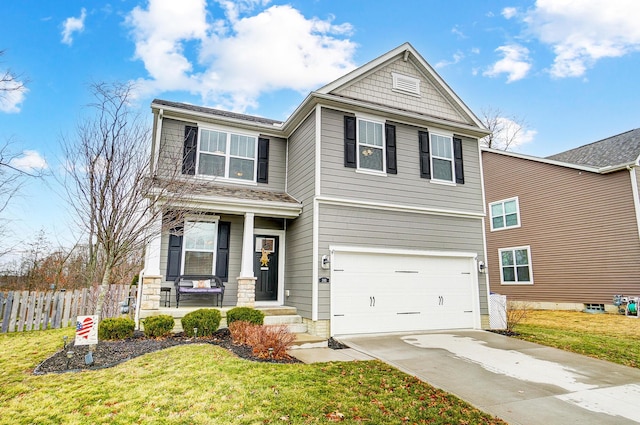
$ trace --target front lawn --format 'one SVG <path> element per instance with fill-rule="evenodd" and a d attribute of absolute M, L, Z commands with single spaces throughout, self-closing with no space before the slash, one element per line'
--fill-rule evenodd
<path fill-rule="evenodd" d="M 72 338 L 73 330 L 66 329 L 0 335 L 0 424 L 123 424 L 141 423 L 168 424 L 203 424 L 328 423 L 332 422 L 382 424 L 505 424 L 452 396 L 378 361 L 316 364 L 310 365 L 257 363 L 237 358 L 224 349 L 210 344 L 178 346 L 139 357 L 112 368 L 93 371 L 35 376 L 31 374 L 36 365 L 61 348 L 63 334 Z"/>
<path fill-rule="evenodd" d="M 562 349 L 632 367 L 640 368 L 640 319 L 627 317 L 616 314 L 590 314 L 581 312 L 559 311 L 543 310 L 545 311 L 530 311 L 525 320 L 516 326 L 515 330 L 520 334 L 518 338 L 537 343 Z"/>

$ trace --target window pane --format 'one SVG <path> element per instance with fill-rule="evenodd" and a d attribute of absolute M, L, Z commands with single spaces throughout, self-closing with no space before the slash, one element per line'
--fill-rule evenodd
<path fill-rule="evenodd" d="M 382 124 L 363 120 L 359 120 L 359 143 L 364 144 L 383 147 L 382 136 Z"/>
<path fill-rule="evenodd" d="M 254 161 L 247 159 L 231 158 L 229 164 L 229 178 L 248 180 L 254 180 Z"/>
<path fill-rule="evenodd" d="M 503 281 L 506 282 L 515 282 L 515 272 L 513 267 L 504 267 L 503 270 Z"/>
<path fill-rule="evenodd" d="M 382 171 L 382 149 L 375 148 L 367 146 L 360 146 L 360 168 Z"/>
<path fill-rule="evenodd" d="M 225 157 L 221 156 L 201 153 L 199 156 L 199 162 L 198 173 L 201 174 L 217 176 L 225 176 Z"/>
<path fill-rule="evenodd" d="M 503 266 L 513 265 L 514 263 L 513 256 L 513 252 L 511 251 L 502 251 L 501 255 L 502 263 Z"/>
<path fill-rule="evenodd" d="M 248 158 L 255 158 L 255 138 L 241 135 L 232 134 L 230 144 L 230 154 L 234 156 L 238 156 Z"/>
<path fill-rule="evenodd" d="M 526 250 L 517 250 L 515 251 L 516 263 L 518 265 L 527 265 L 529 264 L 528 257 L 528 251 Z"/>
<path fill-rule="evenodd" d="M 494 229 L 498 229 L 504 227 L 504 220 L 502 216 L 498 216 L 500 217 L 494 217 L 493 220 L 493 227 Z"/>
<path fill-rule="evenodd" d="M 186 251 L 185 255 L 184 274 L 213 274 L 213 252 L 202 252 Z"/>
<path fill-rule="evenodd" d="M 505 213 L 508 214 L 515 213 L 517 212 L 516 207 L 516 202 L 514 199 L 513 201 L 509 201 L 504 203 Z"/>
<path fill-rule="evenodd" d="M 433 178 L 440 180 L 452 181 L 452 172 L 451 161 L 433 158 L 432 162 L 433 166 Z"/>
<path fill-rule="evenodd" d="M 226 142 L 227 134 L 222 132 L 213 131 L 207 130 L 202 130 L 202 139 L 200 143 L 200 150 L 204 152 L 219 153 L 226 153 Z"/>
<path fill-rule="evenodd" d="M 434 156 L 448 159 L 452 159 L 452 152 L 451 139 L 447 137 L 432 134 L 431 139 L 432 153 Z"/>
<path fill-rule="evenodd" d="M 185 249 L 190 250 L 198 250 L 202 251 L 206 250 L 213 251 L 215 246 L 216 228 L 216 223 L 212 222 L 186 222 L 184 231 L 185 245 Z"/>
<path fill-rule="evenodd" d="M 517 278 L 518 282 L 530 282 L 529 270 L 529 266 L 519 266 L 521 267 L 517 267 Z"/>
<path fill-rule="evenodd" d="M 491 213 L 492 217 L 501 216 L 503 215 L 503 207 L 502 203 L 497 204 L 491 205 Z"/>
<path fill-rule="evenodd" d="M 506 216 L 506 225 L 509 226 L 514 226 L 518 225 L 518 221 L 517 214 L 510 214 Z"/>

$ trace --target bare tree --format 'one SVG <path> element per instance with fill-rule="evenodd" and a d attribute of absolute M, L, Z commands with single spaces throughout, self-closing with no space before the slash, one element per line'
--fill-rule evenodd
<path fill-rule="evenodd" d="M 130 260 L 132 255 L 140 255 L 149 239 L 162 230 L 156 224 L 162 222 L 163 204 L 184 193 L 189 187 L 180 177 L 180 169 L 177 163 L 173 173 L 165 171 L 162 179 L 151 175 L 150 168 L 152 158 L 149 150 L 151 135 L 149 126 L 130 104 L 133 87 L 127 83 L 95 83 L 91 87 L 96 102 L 90 105 L 95 114 L 78 125 L 76 135 L 70 139 L 63 139 L 63 150 L 67 166 L 65 185 L 69 202 L 75 213 L 79 225 L 88 236 L 91 249 L 90 256 L 95 265 L 100 260 L 102 273 L 98 300 L 95 315 L 101 316 L 104 299 L 116 268 Z"/>
<path fill-rule="evenodd" d="M 4 93 L 3 92 L 19 91 L 23 91 L 25 89 L 25 85 L 28 81 L 21 76 L 13 72 L 11 69 L 7 68 L 0 75 L 0 97 L 2 97 Z M 0 56 L 3 56 L 5 54 L 5 50 L 0 50 Z"/>
<path fill-rule="evenodd" d="M 502 150 L 509 150 L 522 143 L 526 142 L 529 134 L 527 130 L 528 125 L 524 119 L 516 116 L 506 116 L 501 109 L 489 106 L 480 110 L 482 115 L 481 119 L 483 123 L 492 133 L 480 140 L 482 145 L 490 148 Z"/>

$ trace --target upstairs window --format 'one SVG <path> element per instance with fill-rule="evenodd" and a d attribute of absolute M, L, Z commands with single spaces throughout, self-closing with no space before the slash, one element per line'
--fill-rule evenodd
<path fill-rule="evenodd" d="M 529 245 L 524 247 L 499 249 L 499 254 L 501 274 L 501 284 L 532 284 L 533 280 L 531 270 L 531 262 L 530 249 Z"/>
<path fill-rule="evenodd" d="M 432 179 L 449 182 L 454 182 L 454 169 L 453 146 L 453 142 L 452 137 L 432 133 L 430 134 L 431 150 Z"/>
<path fill-rule="evenodd" d="M 497 230 L 520 227 L 518 198 L 517 197 L 490 203 L 491 223 L 491 230 Z"/>
<path fill-rule="evenodd" d="M 384 169 L 384 148 L 383 123 L 365 120 L 363 119 L 358 119 L 358 150 L 359 154 L 358 161 L 358 168 L 382 172 Z"/>
<path fill-rule="evenodd" d="M 201 129 L 199 140 L 197 174 L 251 181 L 255 181 L 257 137 L 220 131 Z"/>

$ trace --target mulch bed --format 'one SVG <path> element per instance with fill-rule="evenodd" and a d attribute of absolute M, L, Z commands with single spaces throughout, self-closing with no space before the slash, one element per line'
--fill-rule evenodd
<path fill-rule="evenodd" d="M 89 346 L 75 346 L 71 342 L 66 348 L 59 351 L 36 367 L 33 374 L 40 375 L 50 373 L 60 373 L 85 370 L 92 370 L 111 367 L 144 354 L 179 345 L 198 343 L 209 343 L 225 348 L 241 358 L 253 361 L 275 363 L 301 363 L 298 359 L 290 356 L 283 359 L 264 359 L 253 356 L 251 346 L 233 344 L 229 330 L 225 328 L 218 330 L 212 337 L 187 337 L 180 333 L 164 338 L 146 338 L 143 333 L 137 331 L 133 338 L 117 341 L 100 341 L 92 353 L 93 365 L 86 365 L 85 358 L 89 350 Z M 66 354 L 73 350 L 73 354 L 69 360 Z"/>

